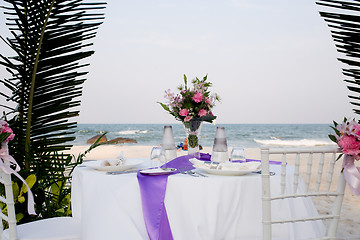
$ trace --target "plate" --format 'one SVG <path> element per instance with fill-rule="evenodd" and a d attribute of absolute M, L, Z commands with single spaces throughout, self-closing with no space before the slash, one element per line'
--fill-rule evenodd
<path fill-rule="evenodd" d="M 124 165 L 112 166 L 101 166 L 101 162 L 105 160 L 101 160 L 85 162 L 84 165 L 93 169 L 101 171 L 122 171 L 130 169 L 144 162 L 142 161 L 144 160 L 136 159 L 127 159 Z"/>
<path fill-rule="evenodd" d="M 210 174 L 219 175 L 235 176 L 239 176 L 248 174 L 254 171 L 256 171 L 256 169 L 250 170 L 228 170 L 216 169 L 212 169 L 205 167 L 197 166 L 193 166 L 197 169 L 199 169 L 206 172 Z"/>
<path fill-rule="evenodd" d="M 169 174 L 177 170 L 174 168 L 154 168 L 152 169 L 145 169 L 140 171 L 140 173 L 147 175 L 164 175 Z"/>

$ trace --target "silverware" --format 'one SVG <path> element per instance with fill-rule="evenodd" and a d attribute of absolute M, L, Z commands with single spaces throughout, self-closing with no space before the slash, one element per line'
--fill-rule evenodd
<path fill-rule="evenodd" d="M 178 169 L 181 174 L 187 174 L 193 177 L 199 177 L 188 172 L 188 170 L 185 170 L 181 168 Z"/>
<path fill-rule="evenodd" d="M 251 172 L 253 173 L 262 174 L 262 171 L 260 170 L 258 171 Z M 275 175 L 275 172 L 269 172 L 270 177 L 271 176 Z"/>
<path fill-rule="evenodd" d="M 191 170 L 186 170 L 186 172 L 190 175 L 196 177 L 200 177 L 194 173 L 196 172 L 192 172 Z"/>
<path fill-rule="evenodd" d="M 204 177 L 208 177 L 208 176 L 199 172 L 194 172 L 197 174 Z"/>
<path fill-rule="evenodd" d="M 134 173 L 139 171 L 140 170 L 144 170 L 142 169 L 130 169 L 132 170 L 117 171 L 111 171 L 106 173 L 106 174 L 111 175 L 125 174 L 130 173 Z"/>
<path fill-rule="evenodd" d="M 196 172 L 192 170 L 187 170 L 187 172 L 189 172 L 191 174 L 196 174 L 202 177 L 208 177 L 208 176 L 198 172 Z"/>

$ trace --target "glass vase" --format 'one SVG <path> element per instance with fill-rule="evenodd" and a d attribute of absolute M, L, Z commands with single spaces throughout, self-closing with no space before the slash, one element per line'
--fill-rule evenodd
<path fill-rule="evenodd" d="M 199 145 L 199 137 L 201 130 L 203 122 L 204 121 L 195 120 L 188 122 L 184 122 L 184 128 L 186 133 L 188 144 L 188 155 L 192 155 L 197 158 L 200 158 Z"/>

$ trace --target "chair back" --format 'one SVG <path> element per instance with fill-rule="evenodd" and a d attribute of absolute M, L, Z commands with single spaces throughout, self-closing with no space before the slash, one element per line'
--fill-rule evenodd
<path fill-rule="evenodd" d="M 0 168 L 0 183 L 4 186 L 4 190 L 5 194 L 2 196 L 0 196 L 0 201 L 6 204 L 7 208 L 7 214 L 4 214 L 4 213 L 0 211 L 0 218 L 3 220 L 0 227 L 0 239 L 2 239 L 3 230 L 3 223 L 4 221 L 8 223 L 9 229 L 9 234 L 10 240 L 16 240 L 17 238 L 16 223 L 16 218 L 14 202 L 11 175 L 6 173 Z M 8 161 L 4 161 L 4 165 L 10 165 Z M 0 161 L 3 161 L 1 158 Z"/>
<path fill-rule="evenodd" d="M 335 164 L 341 164 L 336 161 L 339 149 L 334 147 L 328 148 L 307 148 L 303 149 L 293 148 L 270 148 L 265 146 L 261 148 L 262 178 L 263 235 L 263 239 L 269 240 L 272 239 L 272 224 L 290 223 L 311 221 L 324 220 L 329 220 L 326 235 L 323 239 L 335 239 L 345 188 L 345 181 L 343 175 L 340 170 L 334 173 Z M 297 198 L 300 197 L 310 197 L 331 198 L 333 205 L 327 212 L 318 214 L 304 218 L 284 219 L 272 219 L 271 212 L 271 202 L 282 199 Z M 270 191 L 270 168 L 269 161 L 279 159 L 281 159 L 280 194 L 273 196 Z M 292 182 L 287 181 L 287 169 L 291 164 L 294 168 Z M 305 172 L 305 175 L 301 176 L 301 172 Z M 289 189 L 287 184 L 292 184 Z M 334 180 L 338 177 L 338 181 Z"/>

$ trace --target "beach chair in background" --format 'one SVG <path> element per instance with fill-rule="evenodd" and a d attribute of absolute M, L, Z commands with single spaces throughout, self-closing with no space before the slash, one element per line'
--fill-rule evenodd
<path fill-rule="evenodd" d="M 335 163 L 340 165 L 342 161 L 336 162 L 337 156 L 339 149 L 334 147 L 328 148 L 294 149 L 261 147 L 262 176 L 262 183 L 263 239 L 268 240 L 272 239 L 272 224 L 278 224 L 315 221 L 326 221 L 327 229 L 325 235 L 322 239 L 336 239 L 337 228 L 346 184 L 342 171 L 334 172 Z M 310 217 L 293 219 L 273 219 L 271 215 L 271 209 L 273 201 L 280 201 L 284 199 L 303 198 L 305 197 L 318 198 L 331 200 L 332 208 Z M 281 168 L 280 187 L 281 194 L 274 196 L 270 191 L 270 183 L 271 179 L 269 169 L 269 162 L 274 156 L 282 160 Z M 290 157 L 294 164 L 293 180 L 290 193 L 286 191 L 286 177 L 287 172 L 286 169 L 290 164 L 286 164 Z M 301 177 L 300 172 L 300 167 L 304 168 L 305 176 Z M 299 185 L 302 185 L 302 190 L 299 191 Z M 338 180 L 336 181 L 335 175 L 338 176 Z M 312 177 L 312 172 L 315 172 Z M 336 185 L 331 186 L 332 183 Z"/>
<path fill-rule="evenodd" d="M 80 221 L 77 220 L 71 217 L 56 217 L 32 222 L 19 225 L 16 224 L 16 218 L 13 195 L 12 183 L 11 179 L 11 175 L 6 173 L 0 168 L 0 181 L 4 186 L 5 192 L 5 196 L 0 196 L 0 201 L 7 205 L 7 215 L 1 212 L 0 213 L 1 219 L 7 222 L 10 228 L 3 230 L 3 224 L 1 224 L 0 235 L 0 240 L 56 240 L 73 240 L 80 239 Z"/>

